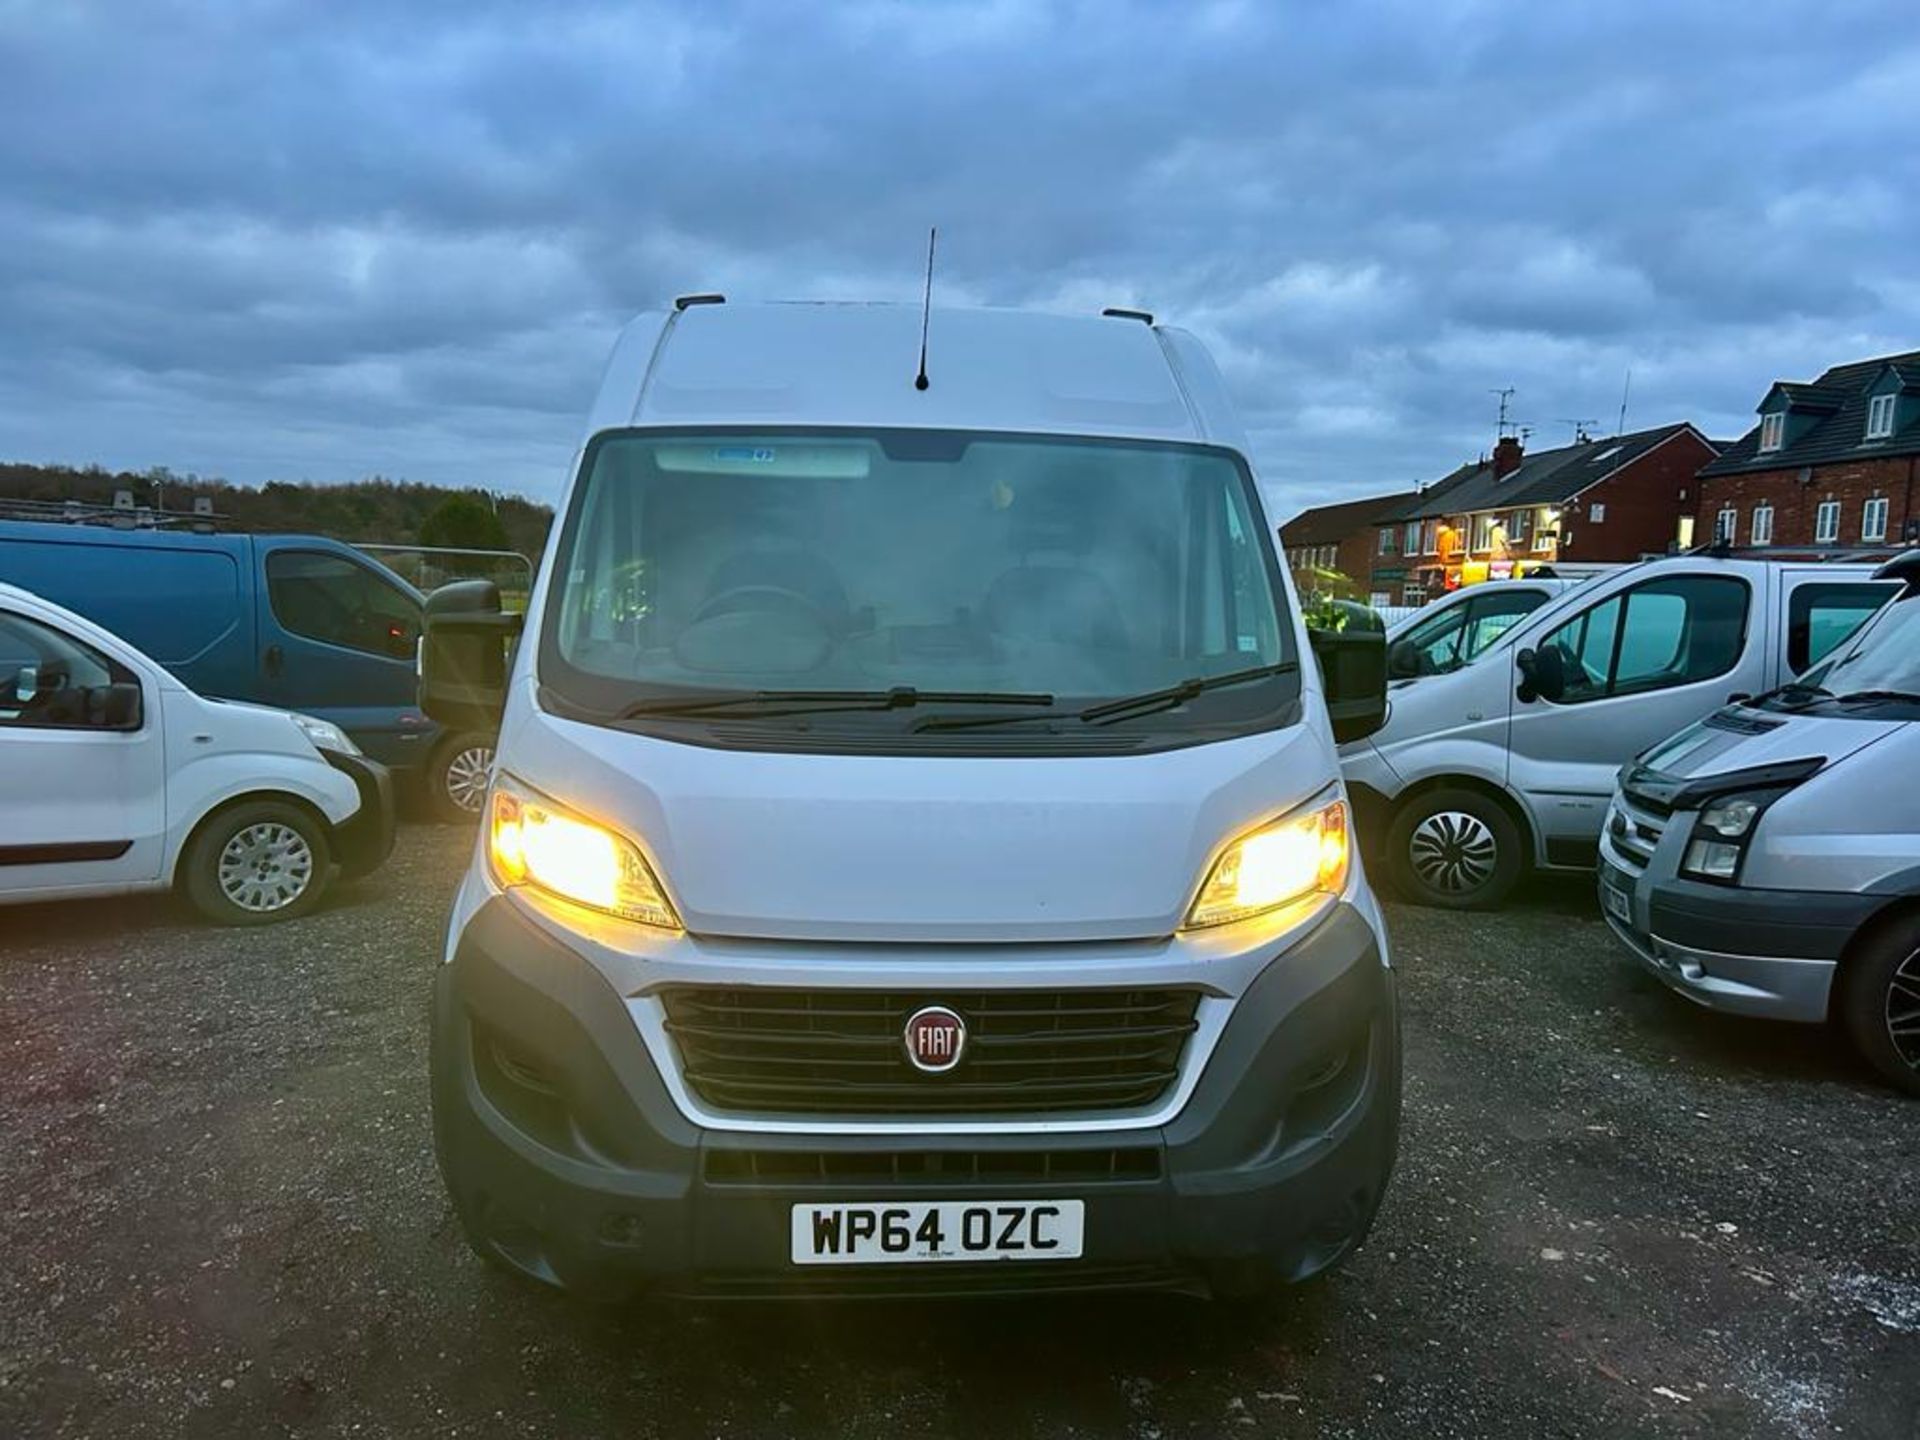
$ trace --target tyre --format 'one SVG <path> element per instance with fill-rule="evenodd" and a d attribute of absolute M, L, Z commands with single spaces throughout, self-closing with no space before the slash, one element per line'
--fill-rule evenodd
<path fill-rule="evenodd" d="M 1399 809 L 1387 834 L 1386 859 L 1397 886 L 1408 899 L 1432 906 L 1462 910 L 1490 908 L 1504 900 L 1527 869 L 1522 830 L 1502 804 L 1478 791 L 1462 789 L 1437 789 L 1416 795 Z"/>
<path fill-rule="evenodd" d="M 215 815 L 193 836 L 182 858 L 182 885 L 189 899 L 204 916 L 222 925 L 257 925 L 294 918 L 314 909 L 330 882 L 333 865 L 325 827 L 300 807 L 285 801 L 264 800 L 241 803 Z"/>
<path fill-rule="evenodd" d="M 1857 1049 L 1889 1083 L 1910 1094 L 1920 1095 L 1920 916 L 1909 915 L 1873 935 L 1851 956 L 1842 975 L 1839 996 L 1839 1017 Z"/>
<path fill-rule="evenodd" d="M 494 756 L 494 737 L 483 733 L 469 732 L 450 736 L 436 751 L 426 777 L 429 804 L 436 818 L 446 821 L 469 821 L 478 817 L 483 807 Z"/>

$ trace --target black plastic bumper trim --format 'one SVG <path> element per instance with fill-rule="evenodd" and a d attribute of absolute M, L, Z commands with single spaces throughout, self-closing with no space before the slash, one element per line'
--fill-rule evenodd
<path fill-rule="evenodd" d="M 392 775 L 388 767 L 364 756 L 351 756 L 323 749 L 320 753 L 329 765 L 353 780 L 361 802 L 354 814 L 332 828 L 333 849 L 343 874 L 351 877 L 368 873 L 383 863 L 395 845 L 396 813 Z"/>
<path fill-rule="evenodd" d="M 1676 880 L 1657 883 L 1650 893 L 1650 930 L 1663 941 L 1686 948 L 1732 955 L 1837 961 L 1859 928 L 1888 900 L 1885 895 L 1748 889 Z"/>

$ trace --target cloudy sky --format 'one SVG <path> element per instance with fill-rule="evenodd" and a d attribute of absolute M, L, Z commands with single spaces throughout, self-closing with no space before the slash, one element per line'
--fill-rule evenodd
<path fill-rule="evenodd" d="M 614 330 L 635 309 L 693 288 L 747 297 L 915 298 L 927 224 L 942 227 L 941 300 L 1080 310 L 1139 303 L 1207 338 L 1234 384 L 1279 508 L 1430 479 L 1491 444 L 1500 385 L 1539 446 L 1565 441 L 1574 418 L 1612 429 L 1629 367 L 1635 425 L 1689 417 L 1717 436 L 1743 432 L 1768 381 L 1920 343 L 1920 10 L 1913 1 L 1358 0 L 1354 3 L 799 3 L 567 5 L 0 0 L 0 458 L 328 481 L 379 473 L 553 497 Z"/>

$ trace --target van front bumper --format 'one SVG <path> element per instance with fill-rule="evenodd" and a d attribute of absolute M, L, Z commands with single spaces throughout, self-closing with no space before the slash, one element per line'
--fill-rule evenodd
<path fill-rule="evenodd" d="M 395 843 L 396 815 L 393 778 L 388 767 L 363 755 L 347 755 L 332 751 L 321 751 L 322 759 L 353 781 L 361 803 L 353 815 L 333 827 L 331 836 L 334 855 L 343 875 L 352 878 L 371 872 L 386 860 Z"/>
<path fill-rule="evenodd" d="M 567 945 L 496 895 L 471 918 L 434 985 L 431 1061 L 436 1148 L 443 1176 L 469 1234 L 488 1257 L 546 1282 L 594 1294 L 656 1293 L 694 1296 L 920 1294 L 1159 1288 L 1234 1294 L 1308 1277 L 1332 1265 L 1363 1239 L 1389 1180 L 1397 1145 L 1402 1066 L 1393 977 L 1368 921 L 1344 903 L 1268 963 L 1240 998 L 1187 1103 L 1166 1123 L 1142 1130 L 1063 1128 L 1015 1135 L 944 1126 L 913 1134 L 760 1133 L 695 1124 L 673 1101 L 621 995 Z M 798 1266 L 790 1260 L 790 1207 L 800 1203 L 931 1200 L 1079 1199 L 1085 1202 L 1085 1253 L 1078 1261 Z M 1050 1169 L 1081 1178 L 1049 1181 Z"/>
<path fill-rule="evenodd" d="M 1649 971 L 1673 989 L 1707 1007 L 1736 1014 L 1808 1023 L 1825 1021 L 1839 960 L 1857 930 L 1886 899 L 1882 896 L 1748 889 L 1636 873 L 1603 855 L 1597 876 L 1602 913 L 1617 937 Z"/>

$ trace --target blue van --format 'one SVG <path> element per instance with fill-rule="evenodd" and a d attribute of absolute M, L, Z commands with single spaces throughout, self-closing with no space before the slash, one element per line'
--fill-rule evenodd
<path fill-rule="evenodd" d="M 447 814 L 477 813 L 491 762 L 491 735 L 445 733 L 418 708 L 415 652 L 422 617 L 422 596 L 392 572 L 347 545 L 317 536 L 204 533 L 30 520 L 0 520 L 0 577 L 86 616 L 151 656 L 201 694 L 298 710 L 332 720 L 371 757 L 421 779 L 435 808 Z"/>

